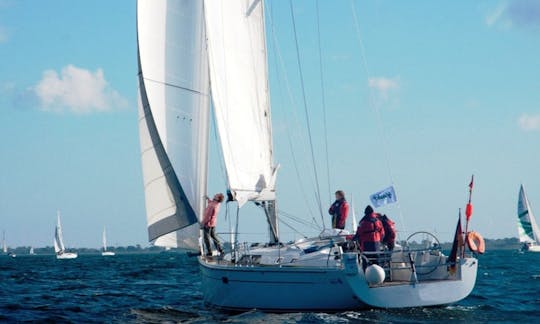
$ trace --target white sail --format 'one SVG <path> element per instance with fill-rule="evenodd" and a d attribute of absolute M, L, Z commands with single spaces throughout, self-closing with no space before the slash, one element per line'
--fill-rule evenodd
<path fill-rule="evenodd" d="M 3 253 L 7 253 L 8 251 L 6 242 L 5 237 L 5 231 L 3 231 L 2 249 Z"/>
<path fill-rule="evenodd" d="M 102 235 L 102 239 L 103 251 L 107 251 L 107 247 L 106 232 L 106 231 L 104 227 Z"/>
<path fill-rule="evenodd" d="M 55 230 L 54 245 L 55 253 L 63 253 L 65 250 L 64 244 L 63 242 L 61 225 L 60 218 L 60 213 L 61 212 L 57 211 L 57 224 Z"/>
<path fill-rule="evenodd" d="M 35 254 L 34 249 L 33 247 L 30 247 L 29 253 L 30 255 L 34 255 Z"/>
<path fill-rule="evenodd" d="M 240 206 L 249 200 L 275 200 L 275 168 L 273 164 L 271 128 L 270 103 L 269 98 L 263 3 L 258 0 L 232 0 L 228 1 L 206 0 L 204 3 L 211 85 L 213 103 L 222 151 L 226 169 L 229 188 Z"/>
<path fill-rule="evenodd" d="M 209 110 L 209 83 L 202 1 L 140 0 L 137 7 L 138 52 L 139 56 L 139 85 L 140 91 L 139 112 L 140 118 L 139 125 L 148 230 L 149 238 L 154 245 L 197 249 L 199 232 L 198 223 L 204 209 L 204 197 L 206 193 L 208 148 Z"/>
<path fill-rule="evenodd" d="M 530 204 L 526 195 L 524 189 L 523 185 L 521 185 L 519 193 L 518 204 L 518 233 L 520 242 L 525 243 L 525 242 L 538 243 L 540 244 L 540 232 L 538 226 L 534 217 L 531 210 Z"/>

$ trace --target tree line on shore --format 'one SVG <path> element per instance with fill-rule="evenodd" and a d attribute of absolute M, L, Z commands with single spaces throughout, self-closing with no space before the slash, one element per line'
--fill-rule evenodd
<path fill-rule="evenodd" d="M 485 239 L 486 246 L 486 250 L 516 250 L 520 248 L 521 244 L 517 238 L 513 237 L 512 238 L 494 239 Z M 167 250 L 164 248 L 156 246 L 151 246 L 143 247 L 139 244 L 135 245 L 112 247 L 107 247 L 107 251 L 112 251 L 118 254 L 141 253 L 159 253 Z M 95 248 L 74 248 L 68 250 L 75 251 L 80 254 L 97 254 L 101 253 L 101 249 Z M 23 247 L 10 248 L 9 251 L 18 255 L 22 255 L 29 254 L 30 248 L 29 246 L 21 246 Z M 54 254 L 54 249 L 51 245 L 46 247 L 34 248 L 34 254 Z M 422 248 L 431 245 L 433 242 L 409 242 L 409 246 L 413 248 Z M 444 251 L 449 251 L 452 246 L 452 242 L 441 243 L 441 249 Z M 177 249 L 171 249 L 171 251 L 180 251 Z M 405 245 L 404 241 L 400 242 L 400 244 Z"/>

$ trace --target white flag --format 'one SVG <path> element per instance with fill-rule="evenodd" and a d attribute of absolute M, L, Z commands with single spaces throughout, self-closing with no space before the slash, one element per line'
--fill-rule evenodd
<path fill-rule="evenodd" d="M 370 199 L 374 207 L 378 207 L 389 204 L 397 202 L 397 197 L 393 186 L 391 186 L 370 196 Z"/>

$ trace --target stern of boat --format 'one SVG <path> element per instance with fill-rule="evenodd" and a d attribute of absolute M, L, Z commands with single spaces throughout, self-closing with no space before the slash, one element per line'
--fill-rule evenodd
<path fill-rule="evenodd" d="M 438 258 L 428 257 L 423 265 L 419 262 L 415 269 L 410 263 L 404 262 L 390 263 L 390 267 L 384 267 L 385 273 L 391 277 L 379 284 L 368 284 L 362 264 L 363 260 L 358 258 L 358 253 L 345 253 L 344 258 L 346 280 L 358 298 L 363 302 L 374 307 L 383 308 L 397 308 L 430 306 L 451 304 L 466 298 L 472 291 L 475 284 L 478 264 L 478 260 L 473 257 L 469 257 L 458 259 L 455 270 L 451 270 L 445 259 L 439 259 L 438 264 L 432 262 Z"/>

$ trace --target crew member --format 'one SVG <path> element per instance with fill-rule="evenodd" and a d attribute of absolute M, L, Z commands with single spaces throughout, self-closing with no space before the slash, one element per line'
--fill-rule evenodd
<path fill-rule="evenodd" d="M 329 209 L 329 214 L 332 215 L 332 228 L 339 229 L 344 229 L 349 210 L 349 205 L 345 198 L 345 193 L 341 190 L 335 191 L 335 197 L 336 199 Z"/>
<path fill-rule="evenodd" d="M 358 240 L 361 250 L 365 252 L 372 252 L 381 250 L 381 243 L 383 238 L 385 234 L 383 226 L 381 222 L 378 218 L 372 207 L 368 205 L 365 209 L 364 213 L 364 217 L 361 219 L 354 238 Z"/>
<path fill-rule="evenodd" d="M 201 224 L 203 228 L 204 234 L 204 241 L 207 251 L 206 256 L 212 256 L 212 247 L 210 241 L 210 237 L 220 254 L 224 254 L 219 240 L 216 236 L 215 232 L 215 228 L 217 220 L 217 216 L 219 211 L 221 202 L 224 200 L 224 195 L 221 193 L 215 194 L 212 200 L 207 197 L 207 206 L 204 212 L 204 217 Z"/>
<path fill-rule="evenodd" d="M 384 232 L 384 237 L 383 235 L 382 243 L 387 247 L 390 252 L 394 249 L 395 243 L 396 234 L 395 223 L 389 218 L 386 215 L 376 214 L 378 219 L 380 220 L 383 226 Z"/>

